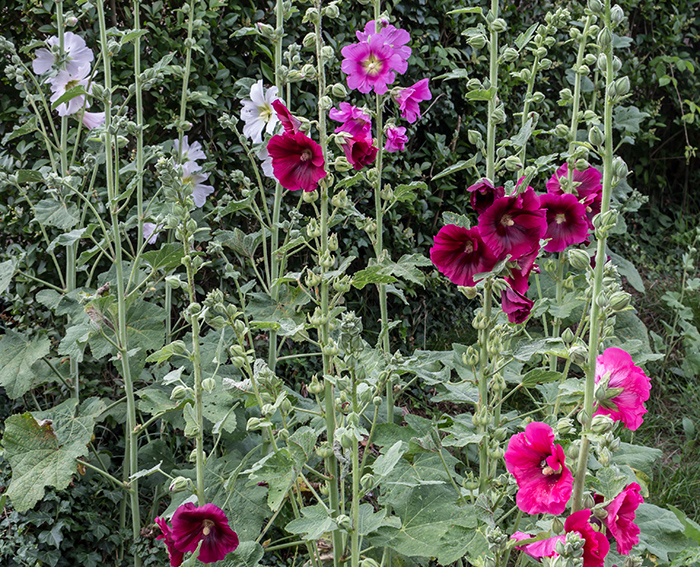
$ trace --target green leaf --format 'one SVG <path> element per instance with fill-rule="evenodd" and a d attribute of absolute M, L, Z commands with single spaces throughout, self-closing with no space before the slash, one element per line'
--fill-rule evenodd
<path fill-rule="evenodd" d="M 77 206 L 73 203 L 68 204 L 52 199 L 44 199 L 35 205 L 36 220 L 43 225 L 52 226 L 64 230 L 70 229 L 79 222 L 79 212 Z"/>
<path fill-rule="evenodd" d="M 148 30 L 140 29 L 138 30 L 132 30 L 124 34 L 121 39 L 122 45 L 130 42 L 137 38 L 139 38 L 148 34 Z"/>
<path fill-rule="evenodd" d="M 368 503 L 364 503 L 359 506 L 359 520 L 357 528 L 360 535 L 362 536 L 366 536 L 375 531 L 381 526 L 386 524 L 386 517 L 387 509 L 385 508 L 380 509 L 376 514 L 372 505 Z"/>
<path fill-rule="evenodd" d="M 627 278 L 628 283 L 637 291 L 641 293 L 645 293 L 645 288 L 644 283 L 638 271 L 632 262 L 613 252 L 608 249 L 608 253 L 613 264 L 618 267 L 618 272 L 623 276 Z"/>
<path fill-rule="evenodd" d="M 397 441 L 383 454 L 378 457 L 375 462 L 373 468 L 374 474 L 378 481 L 380 481 L 390 474 L 400 459 L 405 450 L 402 450 L 403 441 Z"/>
<path fill-rule="evenodd" d="M 15 269 L 15 264 L 14 260 L 7 260 L 7 261 L 0 263 L 0 294 L 4 293 L 9 286 L 14 275 Z"/>
<path fill-rule="evenodd" d="M 168 271 L 180 266 L 182 257 L 184 256 L 184 251 L 182 245 L 177 243 L 167 243 L 162 245 L 159 250 L 150 251 L 141 255 L 143 259 L 154 271 L 161 269 Z"/>
<path fill-rule="evenodd" d="M 463 170 L 468 168 L 472 166 L 471 160 L 460 160 L 454 164 L 449 166 L 434 176 L 433 175 L 432 181 L 435 181 L 452 174 Z"/>
<path fill-rule="evenodd" d="M 531 388 L 537 385 L 556 381 L 562 378 L 562 374 L 559 372 L 553 371 L 542 368 L 538 368 L 531 370 L 524 375 L 521 382 L 522 386 L 526 388 Z"/>
<path fill-rule="evenodd" d="M 367 284 L 393 283 L 397 281 L 397 279 L 391 275 L 384 273 L 384 267 L 380 265 L 374 265 L 354 273 L 352 284 L 356 289 L 363 289 Z"/>
<path fill-rule="evenodd" d="M 448 11 L 446 15 L 463 14 L 482 14 L 482 8 L 478 7 L 471 7 L 467 8 L 461 8 Z"/>
<path fill-rule="evenodd" d="M 652 467 L 656 464 L 663 454 L 661 450 L 645 446 L 628 444 L 623 442 L 618 450 L 614 454 L 612 460 L 615 464 L 627 465 L 635 471 L 640 471 L 649 477 L 652 477 Z"/>
<path fill-rule="evenodd" d="M 521 50 L 529 43 L 537 28 L 540 24 L 536 23 L 532 25 L 526 31 L 522 33 L 516 38 L 515 43 L 518 49 Z"/>
<path fill-rule="evenodd" d="M 628 477 L 620 471 L 616 466 L 609 466 L 601 469 L 597 472 L 595 481 L 596 491 L 604 496 L 607 500 L 611 500 L 620 494 L 628 484 Z"/>
<path fill-rule="evenodd" d="M 32 183 L 41 182 L 45 179 L 42 173 L 36 170 L 21 169 L 17 173 L 17 182 L 20 184 Z"/>
<path fill-rule="evenodd" d="M 641 530 L 640 537 L 640 542 L 637 549 L 646 551 L 656 556 L 663 561 L 668 561 L 668 553 L 678 552 L 683 550 L 688 544 L 683 525 L 673 513 L 669 511 L 648 503 L 643 503 L 637 508 L 635 522 Z"/>
<path fill-rule="evenodd" d="M 427 184 L 422 181 L 415 181 L 408 184 L 401 184 L 394 189 L 394 198 L 396 201 L 407 202 L 413 202 L 417 197 L 416 192 L 419 190 L 427 190 Z"/>
<path fill-rule="evenodd" d="M 444 225 L 455 225 L 463 228 L 470 229 L 471 225 L 470 221 L 467 215 L 449 212 L 443 212 L 442 217 Z"/>
<path fill-rule="evenodd" d="M 669 508 L 683 525 L 685 529 L 685 535 L 689 538 L 700 544 L 700 524 L 687 517 L 683 511 L 671 505 L 670 504 Z"/>
<path fill-rule="evenodd" d="M 52 410 L 12 416 L 5 421 L 5 431 L 2 441 L 5 451 L 5 455 L 12 469 L 12 479 L 7 493 L 17 511 L 23 512 L 30 509 L 42 498 L 47 487 L 55 487 L 58 491 L 66 488 L 77 471 L 76 459 L 87 454 L 87 444 L 91 439 L 96 417 L 101 414 L 105 407 L 104 402 L 95 398 L 90 398 L 82 403 L 76 416 L 77 399 L 67 400 Z"/>
<path fill-rule="evenodd" d="M 27 134 L 37 130 L 37 120 L 36 116 L 32 116 L 26 123 L 19 127 L 15 127 L 12 132 L 8 133 L 3 139 L 3 145 L 7 144 L 10 141 L 19 137 Z"/>
<path fill-rule="evenodd" d="M 640 125 L 642 121 L 650 116 L 648 113 L 639 111 L 639 109 L 633 106 L 626 107 L 620 106 L 616 106 L 614 110 L 614 126 L 618 129 L 634 134 L 640 132 Z"/>
<path fill-rule="evenodd" d="M 317 540 L 326 533 L 338 529 L 337 525 L 330 516 L 326 508 L 320 504 L 305 507 L 300 510 L 303 517 L 292 521 L 284 528 L 290 533 L 302 535 L 302 540 Z"/>
<path fill-rule="evenodd" d="M 298 475 L 296 468 L 296 461 L 292 457 L 287 449 L 280 449 L 277 453 L 273 453 L 265 457 L 254 465 L 248 470 L 243 472 L 249 474 L 251 479 L 254 483 L 265 482 L 268 484 L 268 495 L 267 502 L 271 510 L 276 511 L 282 504 Z"/>
<path fill-rule="evenodd" d="M 70 327 L 66 330 L 66 334 L 61 341 L 58 348 L 58 354 L 74 357 L 78 362 L 82 362 L 84 355 L 85 346 L 87 345 L 91 330 L 90 325 L 86 323 L 81 323 Z"/>
<path fill-rule="evenodd" d="M 254 541 L 242 541 L 239 545 L 236 550 L 228 554 L 221 564 L 224 567 L 257 567 L 264 554 L 264 549 L 260 544 Z"/>
<path fill-rule="evenodd" d="M 12 399 L 18 398 L 25 394 L 33 385 L 34 373 L 31 368 L 34 363 L 49 353 L 50 341 L 46 336 L 36 336 L 32 339 L 8 329 L 0 342 L 0 385 L 4 387 L 8 396 Z"/>
<path fill-rule="evenodd" d="M 65 93 L 52 103 L 51 108 L 53 111 L 60 105 L 69 101 L 79 96 L 88 94 L 83 85 L 77 85 L 69 89 L 65 91 Z"/>
<path fill-rule="evenodd" d="M 489 101 L 493 98 L 494 92 L 493 87 L 488 89 L 481 89 L 470 91 L 466 95 L 469 100 L 482 101 Z"/>

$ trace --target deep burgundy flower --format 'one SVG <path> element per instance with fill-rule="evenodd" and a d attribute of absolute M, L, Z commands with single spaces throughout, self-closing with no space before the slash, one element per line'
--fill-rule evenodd
<path fill-rule="evenodd" d="M 360 137 L 352 137 L 345 140 L 343 147 L 348 162 L 352 165 L 355 170 L 360 170 L 367 165 L 373 163 L 378 152 L 378 148 L 374 146 L 372 138 Z"/>
<path fill-rule="evenodd" d="M 346 132 L 355 137 L 370 137 L 371 123 L 370 117 L 360 109 L 346 102 L 340 102 L 339 109 L 333 108 L 329 111 L 329 117 L 333 120 L 343 123 L 335 129 L 335 133 Z"/>
<path fill-rule="evenodd" d="M 625 555 L 629 554 L 633 546 L 639 543 L 640 528 L 634 522 L 638 506 L 643 502 L 643 498 L 640 493 L 640 486 L 636 483 L 631 483 L 616 497 L 612 501 L 606 508 L 608 515 L 605 520 L 605 523 L 609 533 L 613 536 L 617 543 L 617 550 L 619 554 Z"/>
<path fill-rule="evenodd" d="M 178 550 L 175 546 L 172 536 L 172 531 L 164 518 L 156 517 L 155 521 L 161 530 L 162 534 L 155 539 L 160 540 L 165 540 L 166 545 L 170 560 L 171 567 L 180 567 L 183 561 L 184 553 Z"/>
<path fill-rule="evenodd" d="M 539 422 L 532 422 L 527 425 L 525 431 L 511 437 L 504 457 L 507 469 L 515 478 L 519 488 L 516 498 L 516 502 L 519 508 L 529 514 L 547 513 L 557 515 L 564 511 L 572 492 L 573 476 L 565 464 L 565 455 L 561 445 L 554 445 L 554 433 L 549 425 Z"/>
<path fill-rule="evenodd" d="M 602 193 L 602 183 L 601 185 L 602 173 L 596 168 L 590 167 L 584 171 L 574 170 L 572 174 L 573 192 L 579 200 L 586 199 L 592 195 L 600 196 Z M 561 182 L 562 178 L 566 179 L 568 174 L 568 164 L 564 163 L 549 180 L 546 185 L 548 194 L 560 194 L 564 193 Z"/>
<path fill-rule="evenodd" d="M 288 134 L 296 134 L 299 130 L 301 123 L 296 117 L 294 117 L 284 104 L 278 99 L 276 99 L 271 103 L 276 113 L 279 120 L 282 124 L 284 128 L 284 132 Z"/>
<path fill-rule="evenodd" d="M 602 200 L 602 195 L 600 194 L 593 193 L 583 199 L 582 202 L 585 208 L 587 222 L 590 231 L 594 230 L 593 219 L 597 214 L 601 212 Z"/>
<path fill-rule="evenodd" d="M 547 229 L 544 237 L 551 239 L 544 248 L 548 252 L 560 252 L 564 250 L 570 245 L 584 242 L 588 236 L 589 226 L 584 205 L 572 194 L 562 193 L 564 194 L 547 194 L 540 197 L 540 205 L 546 212 Z"/>
<path fill-rule="evenodd" d="M 419 102 L 432 99 L 432 94 L 428 86 L 429 79 L 425 78 L 417 82 L 412 86 L 407 88 L 399 89 L 394 98 L 399 107 L 402 117 L 406 119 L 409 123 L 413 123 L 421 117 Z"/>
<path fill-rule="evenodd" d="M 530 315 L 534 302 L 521 293 L 513 289 L 509 288 L 501 291 L 501 303 L 502 309 L 508 318 L 509 322 L 519 324 L 525 322 Z"/>
<path fill-rule="evenodd" d="M 324 178 L 328 173 L 324 168 L 325 162 L 321 146 L 301 132 L 285 132 L 284 134 L 273 136 L 268 143 L 267 148 L 272 161 L 274 175 L 283 187 L 293 191 L 301 189 L 307 192 L 315 190 L 320 179 Z"/>
<path fill-rule="evenodd" d="M 407 128 L 403 127 L 388 127 L 386 130 L 386 139 L 385 150 L 390 153 L 401 151 L 405 150 L 405 144 L 409 141 L 405 133 Z"/>
<path fill-rule="evenodd" d="M 505 192 L 503 187 L 494 187 L 490 180 L 483 178 L 476 183 L 468 187 L 467 191 L 471 193 L 471 204 L 475 211 L 480 215 L 493 204 L 494 200 L 504 197 Z"/>
<path fill-rule="evenodd" d="M 605 377 L 609 376 L 608 389 L 621 389 L 621 391 L 609 399 L 600 402 L 593 415 L 607 415 L 617 421 L 622 421 L 631 431 L 635 431 L 643 422 L 643 415 L 648 412 L 644 406 L 644 402 L 649 399 L 651 385 L 650 380 L 642 370 L 634 364 L 630 355 L 622 349 L 612 347 L 605 350 L 602 355 L 598 356 L 595 371 L 595 381 L 598 385 Z"/>
<path fill-rule="evenodd" d="M 585 540 L 583 550 L 583 567 L 604 567 L 605 558 L 609 550 L 609 544 L 606 537 L 601 533 L 595 530 L 589 522 L 591 511 L 587 509 L 570 514 L 565 523 L 565 533 L 575 532 L 579 534 L 581 538 Z M 556 543 L 565 539 L 565 535 L 559 535 L 541 541 L 516 547 L 532 557 L 539 559 L 543 557 L 558 557 L 556 550 Z M 531 535 L 520 532 L 516 532 L 511 538 L 520 541 L 531 538 Z"/>
<path fill-rule="evenodd" d="M 441 273 L 447 277 L 453 283 L 460 286 L 474 286 L 475 282 L 473 278 L 476 274 L 490 271 L 499 260 L 492 255 L 481 239 L 479 228 L 475 227 L 469 229 L 454 225 L 446 225 L 440 229 L 434 240 L 434 244 L 430 251 L 431 260 Z"/>
<path fill-rule="evenodd" d="M 535 263 L 540 250 L 538 246 L 528 253 L 524 254 L 516 260 L 507 263 L 507 268 L 510 274 L 504 279 L 510 284 L 511 288 L 519 293 L 524 295 L 529 288 L 529 276 L 532 271 L 539 274 L 539 268 Z"/>
<path fill-rule="evenodd" d="M 490 247 L 492 253 L 498 257 L 509 253 L 514 260 L 531 251 L 538 246 L 540 238 L 544 236 L 547 227 L 545 213 L 540 207 L 539 198 L 529 186 L 524 192 L 516 196 L 503 197 L 495 199 L 493 203 L 479 218 L 479 223 L 481 234 L 485 244 Z"/>
<path fill-rule="evenodd" d="M 239 542 L 237 534 L 229 527 L 227 517 L 221 509 L 210 503 L 198 508 L 192 503 L 187 503 L 179 506 L 172 518 L 172 537 L 175 548 L 184 553 L 195 551 L 201 540 L 202 543 L 198 558 L 202 563 L 209 563 L 222 560 L 230 552 L 235 550 L 238 546 Z"/>

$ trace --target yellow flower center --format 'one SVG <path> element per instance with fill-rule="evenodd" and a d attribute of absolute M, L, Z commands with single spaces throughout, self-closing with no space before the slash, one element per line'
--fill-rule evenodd
<path fill-rule="evenodd" d="M 274 111 L 270 104 L 264 103 L 260 108 L 260 117 L 265 123 L 269 122 L 273 115 Z"/>
<path fill-rule="evenodd" d="M 363 66 L 367 74 L 371 76 L 375 76 L 379 75 L 382 71 L 383 67 L 383 63 L 381 60 L 377 59 L 375 55 L 371 54 L 365 62 L 364 60 Z"/>
<path fill-rule="evenodd" d="M 507 227 L 513 226 L 515 223 L 513 219 L 512 219 L 510 215 L 506 214 L 507 215 L 503 215 L 502 220 L 501 218 L 500 224 Z"/>
<path fill-rule="evenodd" d="M 563 213 L 559 213 L 555 215 L 555 220 L 556 224 L 561 224 L 565 222 L 566 220 L 566 215 Z"/>
<path fill-rule="evenodd" d="M 204 520 L 203 521 L 203 534 L 204 536 L 208 536 L 211 532 L 211 528 L 214 526 L 214 522 L 212 520 L 206 519 Z"/>
<path fill-rule="evenodd" d="M 66 91 L 67 91 L 79 85 L 79 80 L 75 79 L 73 80 L 71 80 L 66 83 Z"/>

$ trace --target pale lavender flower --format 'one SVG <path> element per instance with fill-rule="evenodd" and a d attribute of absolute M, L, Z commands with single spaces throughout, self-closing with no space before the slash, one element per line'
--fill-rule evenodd
<path fill-rule="evenodd" d="M 183 177 L 183 183 L 192 183 L 192 195 L 195 206 L 201 208 L 206 201 L 207 196 L 213 193 L 215 189 L 211 186 L 202 184 L 209 178 L 209 173 L 198 173 L 202 168 L 195 163 L 196 162 L 190 161 L 182 165 Z"/>
<path fill-rule="evenodd" d="M 183 139 L 181 161 L 183 162 L 202 160 L 207 159 L 203 151 L 200 143 L 196 141 L 191 144 L 189 144 L 187 135 L 183 135 Z M 180 158 L 179 139 L 175 139 L 173 142 L 173 148 L 178 158 Z"/>
<path fill-rule="evenodd" d="M 264 175 L 269 178 L 274 178 L 273 168 L 272 163 L 272 157 L 270 156 L 266 146 L 263 146 L 261 150 L 257 153 L 257 157 L 262 161 L 261 166 Z"/>
<path fill-rule="evenodd" d="M 87 47 L 83 38 L 71 32 L 65 32 L 64 37 L 64 50 L 66 57 L 66 64 L 65 71 L 72 75 L 77 75 L 79 71 L 82 67 L 87 65 L 88 69 L 94 57 L 93 52 Z M 47 72 L 58 63 L 58 52 L 59 40 L 57 36 L 53 36 L 45 42 L 51 49 L 41 48 L 36 51 L 36 57 L 32 63 L 35 74 L 43 74 Z"/>
<path fill-rule="evenodd" d="M 278 91 L 277 87 L 271 87 L 265 91 L 262 80 L 260 80 L 252 85 L 250 93 L 250 100 L 242 100 L 241 118 L 244 122 L 243 134 L 247 137 L 251 139 L 253 143 L 262 143 L 262 131 L 265 130 L 268 134 L 272 134 L 278 121 L 278 117 L 272 106 L 272 102 L 278 99 Z"/>
<path fill-rule="evenodd" d="M 90 67 L 88 63 L 82 67 L 77 72 L 72 73 L 67 70 L 60 71 L 57 76 L 49 81 L 51 85 L 51 89 L 53 93 L 50 99 L 52 103 L 55 102 L 68 91 L 73 88 L 79 86 L 83 86 L 86 91 L 90 92 L 88 78 L 90 74 Z M 84 107 L 88 107 L 91 105 L 86 100 L 84 95 L 79 95 L 59 105 L 56 109 L 59 116 L 65 116 L 74 114 Z"/>
<path fill-rule="evenodd" d="M 82 119 L 83 125 L 89 129 L 93 129 L 104 124 L 105 122 L 105 112 L 92 112 L 84 111 L 82 114 Z"/>
<path fill-rule="evenodd" d="M 155 244 L 161 230 L 164 228 L 163 225 L 157 225 L 153 223 L 147 222 L 143 222 L 143 236 L 144 240 L 147 240 L 148 244 Z"/>

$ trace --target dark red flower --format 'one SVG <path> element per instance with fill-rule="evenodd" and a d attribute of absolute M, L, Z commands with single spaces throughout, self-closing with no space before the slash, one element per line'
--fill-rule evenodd
<path fill-rule="evenodd" d="M 608 514 L 605 520 L 605 524 L 609 532 L 615 539 L 617 543 L 617 550 L 619 554 L 625 555 L 629 554 L 633 546 L 639 543 L 640 528 L 634 523 L 637 508 L 644 500 L 640 493 L 640 486 L 636 483 L 631 483 L 616 497 L 612 501 L 606 508 Z"/>
<path fill-rule="evenodd" d="M 278 117 L 284 128 L 285 133 L 294 134 L 298 132 L 301 124 L 299 120 L 291 114 L 291 113 L 283 103 L 279 99 L 272 101 L 272 105 L 276 112 Z"/>
<path fill-rule="evenodd" d="M 506 254 L 510 254 L 514 260 L 530 252 L 539 245 L 539 240 L 544 236 L 547 227 L 545 213 L 540 207 L 540 199 L 529 186 L 524 192 L 516 196 L 503 197 L 495 199 L 493 203 L 479 218 L 479 226 L 484 243 L 490 248 L 493 255 L 501 257 Z"/>
<path fill-rule="evenodd" d="M 471 193 L 471 204 L 477 214 L 481 214 L 493 204 L 494 200 L 505 196 L 505 192 L 503 187 L 496 187 L 486 178 L 480 180 L 476 183 L 468 187 L 467 191 Z"/>
<path fill-rule="evenodd" d="M 187 503 L 179 506 L 172 518 L 172 536 L 175 547 L 183 553 L 196 551 L 200 541 L 202 542 L 198 558 L 202 563 L 209 563 L 222 560 L 230 552 L 234 551 L 238 546 L 239 542 L 237 534 L 229 527 L 227 517 L 221 509 L 210 503 L 198 508 L 192 503 Z"/>
<path fill-rule="evenodd" d="M 593 195 L 600 197 L 602 193 L 602 183 L 601 185 L 602 173 L 596 168 L 590 167 L 584 171 L 574 170 L 572 174 L 572 190 L 565 191 L 562 185 L 562 181 L 566 182 L 568 174 L 568 164 L 564 163 L 549 180 L 546 185 L 548 194 L 562 194 L 566 192 L 570 192 L 577 196 L 579 200 L 584 200 Z"/>
<path fill-rule="evenodd" d="M 502 309 L 508 318 L 509 322 L 519 324 L 525 322 L 530 315 L 534 302 L 521 293 L 513 289 L 509 288 L 501 291 L 501 301 Z"/>
<path fill-rule="evenodd" d="M 589 227 L 585 208 L 573 194 L 565 193 L 561 194 L 547 194 L 540 197 L 540 205 L 546 212 L 547 230 L 544 237 L 550 239 L 544 249 L 548 252 L 560 252 L 566 249 L 569 245 L 584 242 L 588 236 Z"/>
<path fill-rule="evenodd" d="M 365 166 L 373 163 L 378 152 L 378 148 L 374 146 L 372 138 L 362 137 L 353 137 L 351 138 L 346 138 L 343 144 L 343 148 L 348 162 L 352 165 L 355 170 L 360 170 Z"/>
<path fill-rule="evenodd" d="M 504 278 L 510 284 L 511 288 L 519 293 L 524 295 L 530 287 L 528 282 L 530 274 L 534 269 L 535 273 L 539 273 L 539 268 L 535 263 L 540 250 L 538 246 L 531 251 L 523 255 L 515 261 L 508 262 L 507 266 L 510 275 Z"/>
<path fill-rule="evenodd" d="M 589 230 L 593 231 L 594 227 L 592 221 L 595 216 L 601 211 L 602 199 L 602 195 L 594 193 L 586 197 L 582 200 L 582 202 L 585 208 L 586 217 L 588 224 Z"/>
<path fill-rule="evenodd" d="M 268 143 L 267 148 L 269 155 L 272 159 L 273 174 L 283 187 L 293 191 L 301 189 L 308 192 L 316 190 L 319 180 L 328 175 L 324 168 L 325 162 L 321 146 L 301 132 L 291 133 L 291 132 L 273 136 Z"/>
<path fill-rule="evenodd" d="M 180 567 L 183 561 L 184 553 L 180 551 L 175 547 L 172 535 L 172 531 L 164 518 L 156 517 L 155 521 L 161 530 L 162 534 L 155 539 L 165 540 L 165 542 L 170 560 L 171 567 Z"/>
<path fill-rule="evenodd" d="M 469 229 L 455 225 L 445 225 L 434 238 L 434 244 L 430 251 L 431 260 L 441 273 L 447 277 L 453 283 L 460 286 L 475 286 L 473 277 L 476 274 L 490 271 L 498 261 L 490 252 L 484 244 L 481 238 L 479 228 L 475 227 Z"/>

